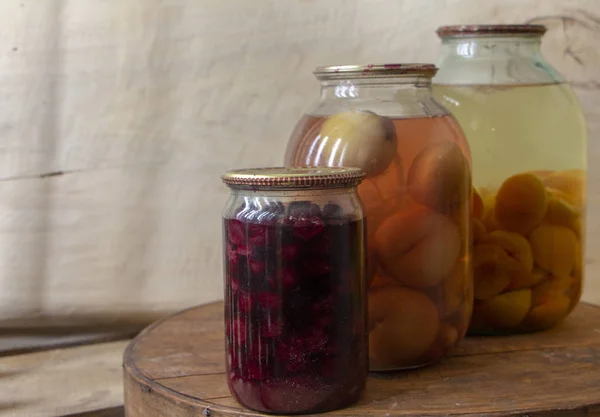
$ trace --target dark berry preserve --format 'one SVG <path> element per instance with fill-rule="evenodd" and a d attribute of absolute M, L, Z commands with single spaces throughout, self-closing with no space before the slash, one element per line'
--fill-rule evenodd
<path fill-rule="evenodd" d="M 281 169 L 233 171 L 222 177 L 232 189 L 232 195 L 224 214 L 225 313 L 228 384 L 232 393 L 242 405 L 261 412 L 287 414 L 322 412 L 347 406 L 357 400 L 364 389 L 368 367 L 368 345 L 366 313 L 365 228 L 361 205 L 356 193 L 356 186 L 362 177 L 360 170 L 346 169 Z"/>

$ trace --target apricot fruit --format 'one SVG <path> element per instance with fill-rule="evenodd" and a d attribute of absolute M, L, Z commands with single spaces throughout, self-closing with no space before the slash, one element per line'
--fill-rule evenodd
<path fill-rule="evenodd" d="M 538 267 L 534 267 L 533 271 L 524 275 L 514 276 L 511 282 L 509 289 L 514 290 L 526 288 L 531 288 L 539 284 L 550 277 L 550 273 Z"/>
<path fill-rule="evenodd" d="M 543 329 L 551 327 L 555 325 L 567 315 L 570 309 L 571 299 L 563 293 L 557 292 L 553 292 L 547 294 L 544 300 L 545 302 L 532 308 L 527 317 L 526 322 L 529 327 Z"/>
<path fill-rule="evenodd" d="M 580 210 L 569 202 L 569 197 L 559 190 L 548 189 L 548 204 L 546 213 L 543 220 L 544 223 L 566 226 L 571 228 L 575 226 L 580 214 Z"/>
<path fill-rule="evenodd" d="M 502 248 L 510 256 L 520 261 L 528 272 L 532 271 L 534 262 L 531 247 L 526 238 L 516 233 L 503 230 L 495 230 L 488 235 L 485 240 L 487 242 L 496 244 Z"/>
<path fill-rule="evenodd" d="M 397 149 L 397 142 L 395 128 L 391 119 L 380 116 L 370 111 L 354 110 L 333 114 L 321 125 L 319 143 L 315 144 L 320 149 L 321 160 L 331 166 L 360 167 L 369 178 L 386 170 L 396 155 Z"/>
<path fill-rule="evenodd" d="M 538 225 L 542 220 L 545 214 L 547 207 L 547 198 L 545 186 L 536 175 L 530 173 L 526 174 L 517 174 L 505 180 L 498 191 L 496 196 L 495 217 L 499 224 L 507 230 L 526 235 Z"/>
<path fill-rule="evenodd" d="M 584 170 L 573 169 L 571 170 L 555 171 L 544 179 L 544 184 L 548 187 L 562 191 L 569 196 L 575 205 L 581 207 L 585 206 L 586 200 L 586 174 Z"/>
<path fill-rule="evenodd" d="M 435 340 L 438 333 L 439 325 L 438 312 L 433 302 L 426 296 L 420 292 L 406 288 L 398 287 L 380 287 L 369 291 L 369 330 L 370 366 L 371 370 L 380 370 L 394 368 L 400 368 L 416 365 L 416 361 L 426 352 Z"/>
<path fill-rule="evenodd" d="M 447 217 L 423 208 L 412 208 L 396 214 L 386 219 L 377 230 L 374 240 L 376 256 L 382 268 L 400 282 L 414 288 L 423 289 L 437 285 L 446 276 L 451 273 L 453 267 L 458 258 L 461 244 L 461 237 L 457 228 Z"/>
<path fill-rule="evenodd" d="M 500 293 L 510 285 L 511 281 L 510 271 L 508 270 L 507 265 L 511 259 L 505 251 L 499 246 L 495 244 L 480 244 L 473 247 L 473 255 L 474 287 L 474 298 L 478 300 L 483 300 L 488 299 Z"/>
<path fill-rule="evenodd" d="M 445 142 L 432 144 L 421 151 L 414 160 L 408 172 L 407 181 L 408 190 L 412 198 L 418 203 L 444 214 L 453 213 L 469 203 L 471 184 L 470 168 L 467 160 L 464 156 L 459 146 L 452 142 Z"/>
<path fill-rule="evenodd" d="M 506 328 L 513 328 L 518 326 L 525 318 L 531 307 L 532 293 L 530 289 L 522 289 L 497 295 L 485 301 L 482 308 L 487 322 L 495 327 Z"/>
<path fill-rule="evenodd" d="M 557 276 L 564 276 L 570 274 L 575 264 L 577 239 L 574 232 L 567 227 L 554 225 L 542 225 L 534 230 L 529 237 L 530 242 L 534 259 L 539 266 Z"/>

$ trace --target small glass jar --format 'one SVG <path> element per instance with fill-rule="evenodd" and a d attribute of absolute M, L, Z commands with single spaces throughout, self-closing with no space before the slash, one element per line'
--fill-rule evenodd
<path fill-rule="evenodd" d="M 470 332 L 481 334 L 515 333 L 545 329 L 553 326 L 566 317 L 580 299 L 583 276 L 584 232 L 586 201 L 586 128 L 578 102 L 570 88 L 542 56 L 540 46 L 545 27 L 537 25 L 443 26 L 437 31 L 442 40 L 442 50 L 438 65 L 440 69 L 434 80 L 434 94 L 457 118 L 466 134 L 473 156 L 473 180 L 477 191 L 474 195 L 474 255 L 475 303 Z"/>
<path fill-rule="evenodd" d="M 347 406 L 358 399 L 365 386 L 368 369 L 368 343 L 366 327 L 365 229 L 363 209 L 356 188 L 364 176 L 360 169 L 346 168 L 262 168 L 227 172 L 222 178 L 232 191 L 223 213 L 226 342 L 228 383 L 231 391 L 241 404 L 256 411 L 287 414 L 323 412 Z"/>
<path fill-rule="evenodd" d="M 321 67 L 314 72 L 321 83 L 321 96 L 298 123 L 289 141 L 285 158 L 285 165 L 357 166 L 366 173 L 366 178 L 357 188 L 365 207 L 368 224 L 369 331 L 370 369 L 376 371 L 412 368 L 435 362 L 462 339 L 467 329 L 472 307 L 472 281 L 470 257 L 470 155 L 466 141 L 458 124 L 448 111 L 435 101 L 431 92 L 431 79 L 436 70 L 432 64 L 388 64 L 382 65 Z"/>

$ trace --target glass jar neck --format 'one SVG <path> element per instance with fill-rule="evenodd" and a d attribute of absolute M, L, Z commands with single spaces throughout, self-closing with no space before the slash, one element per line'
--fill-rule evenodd
<path fill-rule="evenodd" d="M 541 36 L 512 36 L 467 36 L 443 38 L 441 53 L 437 63 L 439 70 L 434 80 L 434 84 L 544 84 L 562 82 L 562 78 L 544 59 L 541 49 Z"/>
<path fill-rule="evenodd" d="M 407 77 L 373 78 L 368 77 L 327 80 L 321 80 L 321 99 L 334 100 L 339 99 L 343 100 L 354 99 L 392 99 L 398 97 L 398 95 L 407 96 L 430 93 L 431 87 L 431 77 L 405 76 Z"/>
<path fill-rule="evenodd" d="M 451 55 L 459 59 L 502 59 L 518 57 L 526 59 L 543 59 L 541 52 L 541 36 L 529 37 L 475 37 L 468 37 L 446 38 L 442 40 L 442 55 Z"/>
<path fill-rule="evenodd" d="M 430 76 L 396 76 L 387 78 L 381 77 L 353 77 L 321 80 L 321 90 L 319 99 L 307 113 L 314 116 L 328 116 L 340 112 L 358 108 L 367 109 L 381 116 L 396 118 L 429 117 L 447 115 L 448 111 L 437 102 L 433 97 L 431 86 L 432 80 Z"/>

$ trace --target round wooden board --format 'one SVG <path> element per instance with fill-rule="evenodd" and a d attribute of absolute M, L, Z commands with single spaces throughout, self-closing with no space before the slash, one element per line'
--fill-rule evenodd
<path fill-rule="evenodd" d="M 361 401 L 353 407 L 329 413 L 338 416 L 515 416 L 561 416 L 600 415 L 600 307 L 582 303 L 564 323 L 551 330 L 534 334 L 503 337 L 469 337 L 447 358 L 438 364 L 418 370 L 371 375 Z M 127 417 L 240 416 L 256 416 L 261 414 L 242 408 L 229 394 L 224 372 L 223 305 L 217 302 L 184 311 L 150 326 L 131 342 L 124 355 L 125 391 L 125 408 Z"/>

